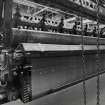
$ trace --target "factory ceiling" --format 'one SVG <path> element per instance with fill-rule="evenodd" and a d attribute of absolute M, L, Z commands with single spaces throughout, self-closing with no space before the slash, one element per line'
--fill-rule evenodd
<path fill-rule="evenodd" d="M 39 0 L 14 0 L 16 3 L 21 4 L 24 6 L 20 8 L 24 8 L 20 11 L 23 11 L 22 13 L 22 14 L 27 13 L 28 13 L 28 15 L 36 17 L 34 16 L 43 16 L 41 15 L 46 14 L 46 17 L 52 19 L 56 21 L 61 21 L 59 20 L 63 17 L 65 22 L 66 22 L 70 23 L 77 20 L 78 19 L 78 15 L 77 17 L 74 13 L 72 13 L 65 11 L 65 12 L 55 7 L 56 8 L 51 8 L 54 6 L 49 6 L 52 4 L 50 3 L 49 3 L 50 5 L 47 4 L 45 5 L 44 6 L 42 2 L 46 2 L 44 0 L 40 0 L 41 3 L 39 3 Z M 105 3 L 105 0 L 100 0 L 100 2 Z M 48 3 L 49 1 L 54 2 L 54 1 L 55 0 L 48 0 Z M 55 1 L 56 2 L 57 2 L 57 0 Z M 87 18 L 86 20 L 88 21 Z M 24 11 L 22 10 L 26 10 Z"/>
<path fill-rule="evenodd" d="M 62 11 L 59 9 L 55 8 L 51 8 L 51 7 L 39 4 L 40 3 L 31 2 L 29 2 L 33 0 L 28 1 L 26 0 L 20 1 L 22 0 L 14 0 L 15 2 L 20 4 L 25 5 L 21 8 L 24 8 L 20 11 L 24 10 L 28 11 L 26 12 L 28 13 L 32 16 L 43 16 L 41 15 L 46 14 L 46 17 L 50 18 L 54 18 L 56 20 L 60 20 L 62 17 L 66 20 L 64 21 L 68 21 L 68 23 L 70 19 L 71 21 L 73 19 L 75 15 L 71 13 L 69 13 Z M 25 13 L 27 13 L 23 11 L 23 15 Z"/>

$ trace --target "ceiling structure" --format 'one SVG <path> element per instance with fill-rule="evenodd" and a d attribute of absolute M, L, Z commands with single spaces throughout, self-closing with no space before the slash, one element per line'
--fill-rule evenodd
<path fill-rule="evenodd" d="M 16 3 L 21 4 L 28 7 L 28 10 L 29 8 L 31 12 L 35 12 L 33 13 L 30 14 L 34 16 L 39 15 L 43 15 L 41 14 L 46 13 L 48 15 L 55 15 L 53 16 L 57 15 L 57 17 L 59 17 L 63 16 L 65 18 L 73 17 L 73 14 L 67 13 L 58 9 L 56 9 L 43 5 L 39 4 L 34 2 L 34 3 L 27 0 L 14 0 Z M 24 6 L 24 8 L 25 8 L 25 7 Z M 36 10 L 37 11 L 35 11 L 35 10 Z"/>
<path fill-rule="evenodd" d="M 22 14 L 32 16 L 34 17 L 39 16 L 39 17 L 43 15 L 44 14 L 46 14 L 46 18 L 49 18 L 55 21 L 60 21 L 60 20 L 63 16 L 65 24 L 69 27 L 68 23 L 69 24 L 70 24 L 76 21 L 77 21 L 78 17 L 78 16 L 72 13 L 65 12 L 60 10 L 60 9 L 55 8 L 51 8 L 51 7 L 47 5 L 47 6 L 34 2 L 30 2 L 35 0 L 14 0 L 15 3 L 19 3 L 17 4 L 20 5 L 21 10 Z M 87 23 L 90 22 L 88 23 L 93 22 L 89 20 L 84 18 L 85 22 L 83 23 Z M 14 4 L 15 7 L 14 8 L 17 6 L 15 5 Z M 104 3 L 105 1 L 105 0 L 103 1 Z M 102 0 L 101 1 L 102 3 Z"/>
<path fill-rule="evenodd" d="M 38 17 L 42 17 L 43 14 L 46 14 L 46 18 L 49 18 L 55 21 L 61 22 L 60 21 L 63 16 L 65 25 L 66 28 L 70 26 L 68 25 L 72 22 L 75 22 L 78 17 L 75 15 L 71 13 L 69 13 L 62 11 L 61 10 L 56 8 L 57 9 L 53 8 L 43 5 L 33 2 L 31 2 L 27 0 L 14 0 L 15 3 L 19 3 L 18 4 L 20 8 L 21 14 L 23 14 L 27 16 L 27 15 L 35 17 L 38 16 Z M 14 9 L 15 9 L 17 4 L 14 4 Z M 15 13 L 15 10 L 14 11 Z"/>

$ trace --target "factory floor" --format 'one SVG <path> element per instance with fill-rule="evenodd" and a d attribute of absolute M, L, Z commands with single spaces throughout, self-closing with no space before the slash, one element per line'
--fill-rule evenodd
<path fill-rule="evenodd" d="M 83 101 L 82 88 L 82 83 L 76 85 L 61 91 L 47 96 L 41 98 L 36 100 L 33 100 L 32 102 L 25 104 L 26 105 L 83 105 Z M 96 77 L 92 79 L 91 79 L 87 81 L 86 80 L 87 94 L 87 105 L 96 105 Z M 104 100 L 105 94 L 105 74 L 103 74 L 102 76 L 101 74 L 100 85 L 100 102 L 101 104 L 99 105 L 105 105 L 105 98 Z M 20 100 L 19 100 L 5 104 L 3 105 L 24 105 Z"/>

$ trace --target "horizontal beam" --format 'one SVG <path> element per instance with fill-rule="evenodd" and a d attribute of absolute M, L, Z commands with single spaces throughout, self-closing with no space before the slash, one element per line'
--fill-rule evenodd
<path fill-rule="evenodd" d="M 42 52 L 51 51 L 49 52 L 54 51 L 58 52 L 67 51 L 78 51 L 82 50 L 82 45 L 64 45 L 52 44 L 48 44 L 34 43 L 23 43 L 21 44 L 23 48 L 23 49 L 20 50 L 29 51 L 36 51 L 34 52 L 38 51 Z M 92 50 L 93 51 L 98 49 L 96 45 L 84 45 L 84 50 L 87 51 Z M 100 45 L 99 48 L 101 50 L 105 50 L 105 46 L 104 45 Z"/>
<path fill-rule="evenodd" d="M 31 30 L 23 29 L 19 29 L 13 28 L 12 31 L 13 35 L 12 44 L 14 45 L 19 44 L 24 42 L 25 43 L 31 43 L 29 42 L 38 43 L 51 44 L 55 44 L 70 45 L 78 45 L 82 44 L 82 42 L 81 35 L 66 34 L 62 33 L 47 32 L 39 31 Z M 84 44 L 87 45 L 96 45 L 97 41 L 97 38 L 96 37 L 88 36 L 84 36 Z M 105 38 L 100 38 L 99 43 L 101 45 L 105 45 Z"/>
<path fill-rule="evenodd" d="M 28 0 L 13 0 L 13 2 L 19 4 L 24 5 L 35 8 L 37 6 L 35 5 L 42 7 L 46 7 L 46 6 L 38 4 L 38 3 L 31 2 Z"/>
<path fill-rule="evenodd" d="M 35 16 L 44 11 L 48 9 L 48 7 L 46 7 L 33 14 L 33 16 Z"/>

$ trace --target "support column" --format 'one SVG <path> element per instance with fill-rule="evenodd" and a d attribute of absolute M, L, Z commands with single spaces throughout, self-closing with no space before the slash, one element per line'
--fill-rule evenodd
<path fill-rule="evenodd" d="M 2 17 L 3 5 L 3 0 L 0 0 L 0 29 L 1 27 L 3 22 Z"/>
<path fill-rule="evenodd" d="M 5 42 L 5 47 L 10 47 L 11 46 L 12 36 L 12 30 L 11 32 L 12 24 L 12 8 L 13 0 L 5 0 L 4 5 L 4 23 L 3 28 L 4 26 L 4 31 L 6 32 L 5 37 L 4 44 Z"/>

